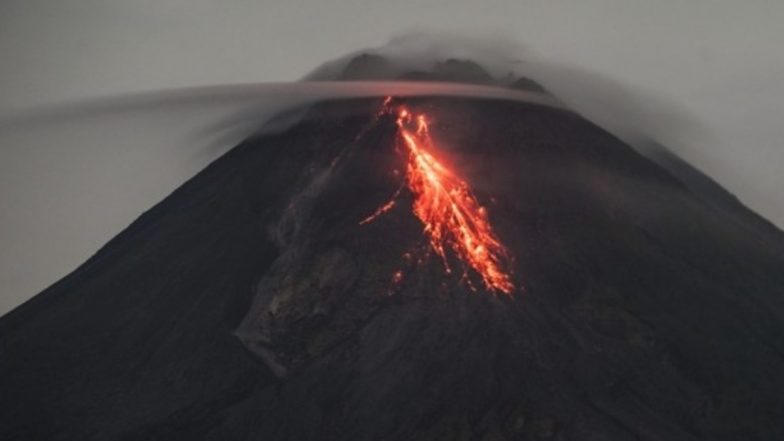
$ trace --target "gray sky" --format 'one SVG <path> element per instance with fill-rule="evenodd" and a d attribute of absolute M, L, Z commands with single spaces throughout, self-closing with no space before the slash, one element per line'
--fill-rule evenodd
<path fill-rule="evenodd" d="M 609 122 L 617 117 L 639 126 L 721 182 L 747 204 L 779 225 L 784 225 L 784 202 L 778 192 L 784 187 L 784 125 L 781 117 L 784 97 L 784 1 L 742 1 L 552 1 L 349 1 L 63 0 L 0 0 L 0 244 L 0 315 L 73 270 L 107 240 L 217 154 L 198 154 L 181 148 L 201 139 L 197 128 L 238 109 L 237 103 L 168 104 L 154 111 L 133 109 L 53 123 L 44 130 L 35 125 L 2 129 L 2 119 L 28 109 L 89 98 L 180 87 L 296 80 L 323 62 L 359 48 L 384 45 L 392 36 L 414 30 L 457 32 L 502 42 L 515 41 L 522 44 L 521 55 L 589 70 L 624 88 L 603 95 L 599 87 L 553 76 L 552 83 L 576 105 Z"/>

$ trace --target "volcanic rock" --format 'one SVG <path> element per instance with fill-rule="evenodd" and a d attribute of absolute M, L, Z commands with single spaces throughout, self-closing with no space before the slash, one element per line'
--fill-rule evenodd
<path fill-rule="evenodd" d="M 520 103 L 446 98 L 407 99 L 406 106 L 428 113 L 441 158 L 472 185 L 498 235 L 513 256 L 516 291 L 509 295 L 471 289 L 458 274 L 446 274 L 442 260 L 428 253 L 423 228 L 411 210 L 412 195 L 403 190 L 394 208 L 370 224 L 358 224 L 399 189 L 404 161 L 395 147 L 397 129 L 392 118 L 377 114 L 382 100 L 326 102 L 313 106 L 299 123 L 280 133 L 249 137 L 139 218 L 73 273 L 0 319 L 0 439 L 7 440 L 577 440 L 781 440 L 784 433 L 784 234 L 707 202 L 658 165 L 573 112 Z M 397 270 L 404 272 L 400 284 L 391 283 Z"/>

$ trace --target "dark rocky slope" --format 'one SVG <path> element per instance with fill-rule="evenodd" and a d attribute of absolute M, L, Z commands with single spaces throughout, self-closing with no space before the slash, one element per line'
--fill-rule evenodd
<path fill-rule="evenodd" d="M 780 440 L 784 432 L 784 234 L 706 204 L 665 171 L 582 118 L 567 112 L 513 103 L 422 98 L 408 103 L 433 115 L 435 137 L 453 148 L 443 153 L 486 203 L 496 230 L 515 256 L 515 279 L 525 289 L 510 298 L 470 292 L 454 278 L 445 276 L 437 258 L 408 269 L 401 285 L 390 294 L 390 276 L 403 263 L 402 254 L 422 244 L 421 226 L 410 210 L 410 194 L 389 214 L 362 228 L 357 223 L 390 197 L 399 183 L 392 172 L 402 164 L 393 149 L 394 123 L 386 118 L 373 122 L 379 101 L 328 102 L 314 107 L 303 121 L 282 133 L 251 138 L 222 157 L 140 218 L 73 273 L 0 320 L 0 439 L 161 440 Z"/>

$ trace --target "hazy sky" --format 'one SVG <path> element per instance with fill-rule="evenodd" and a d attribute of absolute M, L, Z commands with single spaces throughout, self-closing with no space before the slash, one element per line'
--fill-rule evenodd
<path fill-rule="evenodd" d="M 3 130 L 1 119 L 25 109 L 93 97 L 188 86 L 296 80 L 324 61 L 363 47 L 384 45 L 391 37 L 413 30 L 450 31 L 521 43 L 529 55 L 590 70 L 624 86 L 631 104 L 599 102 L 609 112 L 620 113 L 652 132 L 659 140 L 720 181 L 747 204 L 779 225 L 784 225 L 784 161 L 782 111 L 784 99 L 784 1 L 630 1 L 492 1 L 368 1 L 132 0 L 0 0 L 0 244 L 0 315 L 69 272 L 138 215 L 198 169 L 211 157 L 169 147 L 198 139 L 193 129 L 237 108 L 224 102 L 198 109 L 171 104 L 154 112 L 131 109 L 122 114 L 94 115 L 55 124 L 44 132 L 36 126 Z M 601 95 L 579 96 L 594 86 L 566 81 L 563 90 L 573 89 L 576 104 L 597 104 Z"/>

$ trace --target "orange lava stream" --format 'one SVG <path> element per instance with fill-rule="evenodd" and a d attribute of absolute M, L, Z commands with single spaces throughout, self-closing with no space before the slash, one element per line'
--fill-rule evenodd
<path fill-rule="evenodd" d="M 464 265 L 476 271 L 489 291 L 511 294 L 515 288 L 510 275 L 504 268 L 509 260 L 508 253 L 495 234 L 488 219 L 486 209 L 480 205 L 467 183 L 448 168 L 433 155 L 437 148 L 429 134 L 427 119 L 423 113 L 415 115 L 401 107 L 398 111 L 397 124 L 401 138 L 409 153 L 406 168 L 406 185 L 414 196 L 413 212 L 424 225 L 424 230 L 435 253 L 439 255 L 444 263 L 447 273 L 451 273 L 446 254 L 446 249 L 451 249 Z M 392 208 L 394 199 L 365 221 L 371 220 Z"/>

